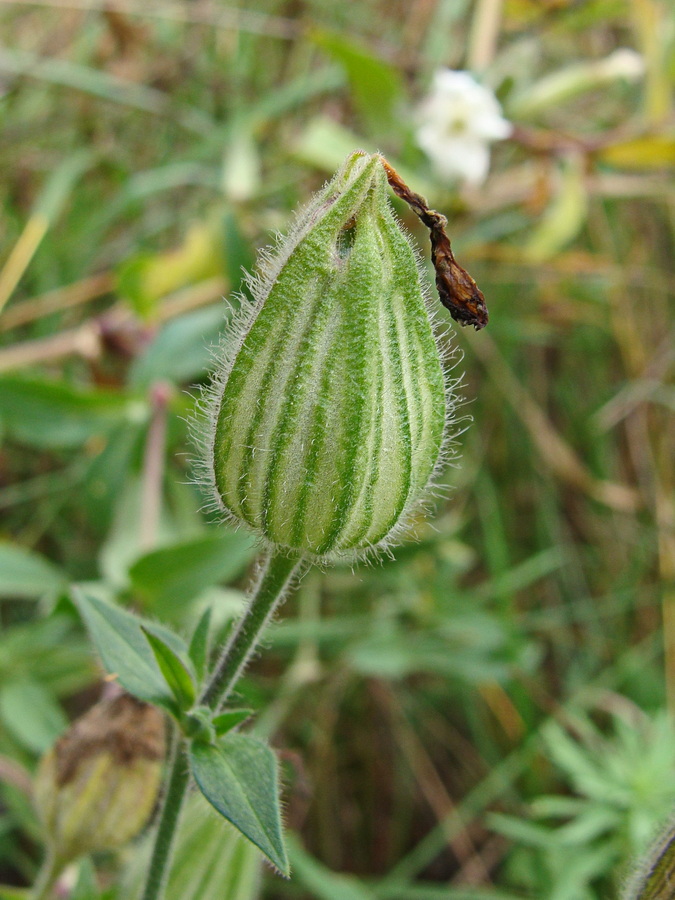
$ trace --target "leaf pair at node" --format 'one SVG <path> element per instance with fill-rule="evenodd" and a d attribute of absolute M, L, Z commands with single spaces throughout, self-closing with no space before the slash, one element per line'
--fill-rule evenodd
<path fill-rule="evenodd" d="M 131 695 L 161 707 L 174 719 L 188 741 L 188 755 L 193 776 L 202 794 L 215 809 L 260 850 L 281 873 L 288 875 L 289 866 L 283 840 L 280 810 L 277 759 L 270 747 L 258 739 L 232 731 L 250 716 L 250 709 L 213 710 L 197 704 L 200 686 L 207 674 L 210 610 L 202 616 L 188 645 L 172 631 L 76 589 L 75 600 L 104 666 Z"/>

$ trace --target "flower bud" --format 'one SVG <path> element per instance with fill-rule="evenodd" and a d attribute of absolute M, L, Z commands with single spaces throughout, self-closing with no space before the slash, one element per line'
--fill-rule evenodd
<path fill-rule="evenodd" d="M 34 785 L 35 804 L 54 857 L 64 864 L 84 854 L 118 847 L 134 837 L 146 824 L 157 800 L 164 754 L 164 729 L 162 715 L 157 709 L 126 694 L 101 701 L 75 722 L 41 760 Z"/>
<path fill-rule="evenodd" d="M 276 547 L 322 560 L 357 556 L 386 543 L 404 526 L 440 461 L 449 396 L 426 305 L 415 254 L 387 200 L 387 180 L 381 156 L 356 152 L 299 216 L 291 232 L 274 253 L 263 258 L 262 272 L 251 282 L 255 303 L 226 339 L 223 363 L 207 408 L 210 423 L 208 477 L 218 505 L 228 518 L 243 523 Z"/>

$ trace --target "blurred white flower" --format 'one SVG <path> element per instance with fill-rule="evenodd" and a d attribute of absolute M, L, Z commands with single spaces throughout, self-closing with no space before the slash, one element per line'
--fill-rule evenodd
<path fill-rule="evenodd" d="M 483 184 L 490 166 L 490 142 L 503 140 L 511 134 L 512 126 L 502 115 L 502 109 L 492 91 L 480 84 L 467 72 L 454 72 L 449 69 L 439 69 L 435 74 L 430 93 L 420 104 L 417 117 L 419 126 L 416 132 L 417 143 L 427 155 L 442 178 L 459 179 L 470 184 Z"/>
<path fill-rule="evenodd" d="M 645 71 L 645 61 L 639 53 L 629 48 L 619 48 L 604 58 L 573 63 L 543 76 L 510 98 L 509 105 L 511 114 L 519 118 L 531 118 L 550 111 L 584 93 L 599 89 L 618 80 L 633 82 L 641 78 Z"/>
<path fill-rule="evenodd" d="M 418 109 L 416 139 L 419 146 L 427 154 L 438 174 L 443 178 L 458 179 L 474 185 L 480 185 L 487 177 L 490 157 L 489 146 L 491 142 L 509 137 L 513 127 L 502 115 L 500 106 L 492 91 L 478 83 L 469 72 L 440 69 L 435 73 L 431 90 Z"/>
<path fill-rule="evenodd" d="M 645 73 L 645 63 L 642 55 L 630 48 L 619 48 L 604 59 L 599 61 L 596 65 L 598 74 L 609 80 L 617 78 L 624 78 L 628 80 L 637 80 Z"/>

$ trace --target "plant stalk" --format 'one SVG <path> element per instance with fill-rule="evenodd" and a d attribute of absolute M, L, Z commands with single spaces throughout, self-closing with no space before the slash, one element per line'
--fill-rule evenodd
<path fill-rule="evenodd" d="M 31 893 L 31 900 L 49 900 L 56 882 L 64 866 L 57 859 L 53 849 L 49 848 L 41 867 Z"/>
<path fill-rule="evenodd" d="M 292 581 L 304 568 L 306 564 L 302 558 L 272 551 L 259 576 L 248 610 L 229 639 L 202 695 L 199 702 L 215 711 L 224 703 L 234 687 L 255 649 L 264 630 L 287 591 Z"/>
<path fill-rule="evenodd" d="M 162 895 L 168 872 L 168 866 L 178 821 L 189 781 L 189 772 L 186 740 L 176 732 L 175 739 L 166 791 L 163 802 L 149 869 L 142 900 L 156 900 Z"/>
<path fill-rule="evenodd" d="M 263 632 L 294 579 L 303 572 L 307 562 L 301 557 L 291 557 L 272 550 L 261 571 L 247 610 L 228 641 L 199 700 L 200 704 L 209 706 L 214 712 L 226 701 L 256 648 Z M 177 736 L 172 758 L 166 791 L 157 829 L 153 851 L 142 900 L 161 900 L 166 882 L 172 847 L 183 802 L 189 781 L 187 743 L 182 736 Z"/>

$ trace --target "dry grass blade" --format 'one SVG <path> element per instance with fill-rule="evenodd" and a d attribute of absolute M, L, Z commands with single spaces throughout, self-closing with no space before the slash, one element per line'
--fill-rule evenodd
<path fill-rule="evenodd" d="M 548 467 L 558 478 L 582 491 L 597 501 L 609 507 L 625 513 L 635 512 L 642 505 L 638 492 L 627 486 L 595 478 L 575 452 L 556 430 L 545 413 L 515 376 L 493 341 L 487 337 L 475 344 L 474 351 L 491 375 L 495 386 L 499 389 L 527 430 L 533 443 Z"/>
<path fill-rule="evenodd" d="M 116 281 L 112 273 L 104 272 L 47 292 L 43 294 L 12 305 L 6 310 L 0 319 L 0 331 L 6 331 L 28 324 L 44 316 L 83 304 L 111 292 Z"/>
<path fill-rule="evenodd" d="M 73 355 L 93 360 L 99 358 L 103 351 L 105 338 L 130 326 L 140 328 L 140 324 L 130 309 L 119 302 L 102 316 L 89 320 L 75 328 L 61 331 L 49 337 L 21 342 L 0 350 L 0 372 L 14 370 L 32 365 L 55 361 Z M 153 320 L 154 324 L 159 324 L 219 299 L 228 290 L 225 280 L 218 276 L 168 295 L 162 302 Z"/>

